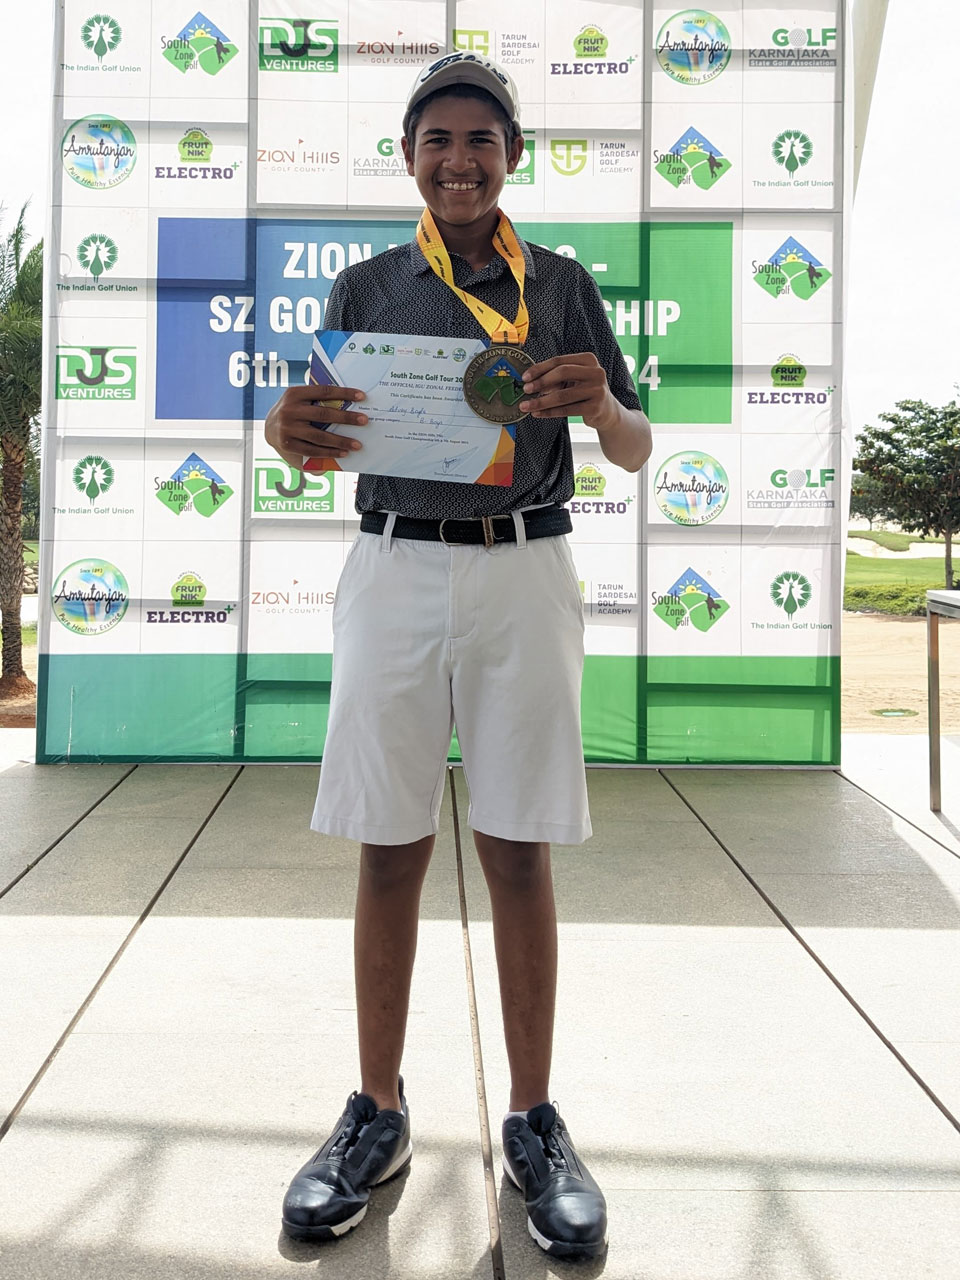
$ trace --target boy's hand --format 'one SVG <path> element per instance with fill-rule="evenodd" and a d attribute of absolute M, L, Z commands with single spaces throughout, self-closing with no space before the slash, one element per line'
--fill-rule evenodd
<path fill-rule="evenodd" d="M 535 418 L 581 416 L 588 427 L 600 430 L 618 419 L 620 406 L 609 390 L 606 373 L 592 352 L 556 356 L 532 366 L 523 373 L 524 392 L 536 397 L 522 400 L 518 407 Z"/>
<path fill-rule="evenodd" d="M 305 457 L 343 457 L 363 447 L 360 442 L 315 425 L 319 423 L 328 423 L 361 426 L 369 422 L 366 415 L 325 404 L 324 401 L 363 401 L 366 393 L 356 388 L 312 384 L 288 388 L 267 414 L 265 425 L 265 439 L 289 465 L 298 469 L 302 468 Z"/>

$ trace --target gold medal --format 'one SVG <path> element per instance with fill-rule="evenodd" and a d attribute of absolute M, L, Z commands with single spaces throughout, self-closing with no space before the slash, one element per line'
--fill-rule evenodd
<path fill-rule="evenodd" d="M 518 410 L 517 405 L 527 394 L 524 389 L 522 375 L 535 361 L 519 346 L 496 344 L 477 354 L 467 367 L 463 377 L 465 399 L 470 408 L 485 421 L 499 425 L 515 423 L 527 415 Z"/>

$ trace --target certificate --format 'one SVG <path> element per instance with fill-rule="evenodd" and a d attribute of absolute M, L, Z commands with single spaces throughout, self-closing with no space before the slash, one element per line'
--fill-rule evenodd
<path fill-rule="evenodd" d="M 303 469 L 310 472 L 336 470 L 450 482 L 508 486 L 512 484 L 516 424 L 501 425 L 483 420 L 470 407 L 464 398 L 463 373 L 472 358 L 487 347 L 487 341 L 329 330 L 315 335 L 309 373 L 310 383 L 363 389 L 367 399 L 354 405 L 335 400 L 330 405 L 357 409 L 369 417 L 366 427 L 330 424 L 331 431 L 360 440 L 364 449 L 344 458 L 309 458 Z"/>

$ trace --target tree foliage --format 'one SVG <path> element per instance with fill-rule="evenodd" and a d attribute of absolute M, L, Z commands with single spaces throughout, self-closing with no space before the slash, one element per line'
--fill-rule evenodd
<path fill-rule="evenodd" d="M 872 475 L 855 472 L 852 477 L 850 508 L 850 516 L 866 519 L 872 531 L 873 520 L 889 520 L 895 518 L 879 484 Z"/>

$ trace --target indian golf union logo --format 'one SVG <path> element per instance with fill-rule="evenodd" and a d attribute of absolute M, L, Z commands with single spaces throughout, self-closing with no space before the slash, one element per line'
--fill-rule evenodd
<path fill-rule="evenodd" d="M 113 269 L 116 264 L 118 256 L 117 244 L 109 237 L 101 234 L 91 234 L 84 238 L 77 247 L 77 256 L 79 264 L 97 281 L 102 274 Z"/>
<path fill-rule="evenodd" d="M 308 516 L 333 514 L 335 507 L 335 472 L 303 472 L 276 458 L 257 458 L 254 463 L 254 480 L 253 513 L 260 515 Z"/>
<path fill-rule="evenodd" d="M 770 594 L 774 604 L 790 619 L 800 610 L 804 609 L 809 604 L 812 597 L 812 585 L 805 576 L 795 571 L 786 571 L 776 577 L 770 587 Z"/>
<path fill-rule="evenodd" d="M 773 387 L 778 388 L 787 387 L 800 388 L 804 387 L 807 374 L 807 369 L 796 356 L 786 352 L 770 370 Z"/>
<path fill-rule="evenodd" d="M 168 479 L 155 478 L 154 483 L 157 499 L 177 516 L 186 511 L 193 511 L 208 519 L 223 507 L 234 491 L 214 469 L 195 453 L 191 453 Z"/>
<path fill-rule="evenodd" d="M 122 30 L 118 23 L 111 17 L 105 14 L 96 14 L 89 18 L 82 24 L 80 33 L 82 42 L 85 48 L 94 53 L 100 64 L 107 54 L 113 52 L 121 42 Z"/>
<path fill-rule="evenodd" d="M 97 558 L 86 558 L 72 563 L 55 576 L 51 592 L 53 614 L 64 627 L 78 635 L 93 636 L 103 634 L 119 624 L 128 608 L 129 600 L 129 589 L 127 581 L 121 570 L 108 561 Z"/>
<path fill-rule="evenodd" d="M 485 56 L 489 56 L 490 52 L 489 30 L 467 29 L 455 29 L 453 31 L 453 45 L 455 50 L 459 50 L 476 52 Z"/>
<path fill-rule="evenodd" d="M 202 13 L 198 12 L 174 37 L 161 37 L 161 48 L 165 59 L 180 72 L 201 70 L 208 75 L 216 75 L 238 54 L 238 48 L 221 29 Z"/>
<path fill-rule="evenodd" d="M 56 399 L 131 401 L 136 398 L 136 381 L 137 355 L 136 348 L 117 346 L 80 347 L 61 344 L 57 347 L 56 382 Z"/>
<path fill-rule="evenodd" d="M 807 165 L 813 156 L 813 143 L 805 133 L 794 130 L 788 130 L 780 133 L 773 142 L 772 149 L 773 158 L 792 178 L 799 170 Z"/>
<path fill-rule="evenodd" d="M 61 143 L 61 156 L 64 169 L 71 179 L 91 190 L 105 190 L 117 186 L 129 177 L 136 163 L 137 145 L 134 133 L 126 123 L 115 118 L 97 115 L 84 117 L 75 121 L 67 130 Z"/>
<path fill-rule="evenodd" d="M 654 482 L 654 497 L 661 512 L 674 523 L 687 526 L 705 525 L 716 519 L 726 507 L 730 488 L 727 473 L 719 461 L 709 455 L 687 451 L 671 456 L 657 471 Z"/>
<path fill-rule="evenodd" d="M 338 69 L 338 28 L 336 22 L 320 19 L 300 18 L 259 17 L 259 70 L 271 72 L 310 73 L 336 73 Z"/>
<path fill-rule="evenodd" d="M 551 141 L 550 147 L 551 161 L 554 170 L 562 176 L 569 177 L 575 176 L 582 172 L 586 166 L 588 155 L 588 143 L 586 139 L 556 139 Z"/>
<path fill-rule="evenodd" d="M 535 175 L 535 151 L 536 145 L 534 131 L 524 131 L 525 145 L 516 169 L 512 174 L 508 174 L 505 180 L 506 185 L 534 185 L 536 180 Z"/>
<path fill-rule="evenodd" d="M 74 487 L 88 498 L 91 506 L 95 506 L 99 498 L 113 486 L 115 473 L 111 463 L 100 455 L 87 455 L 78 462 L 73 470 L 72 476 Z"/>
<path fill-rule="evenodd" d="M 704 578 L 690 567 L 664 594 L 652 592 L 653 613 L 676 631 L 683 627 L 692 627 L 701 632 L 708 632 L 731 607 Z"/>
<path fill-rule="evenodd" d="M 826 284 L 832 273 L 812 254 L 793 237 L 789 237 L 766 262 L 753 261 L 752 266 L 755 282 L 775 299 L 791 294 L 804 301 L 808 300 Z"/>
<path fill-rule="evenodd" d="M 577 58 L 606 58 L 609 40 L 597 26 L 589 25 L 583 28 L 573 41 L 574 52 Z"/>
<path fill-rule="evenodd" d="M 724 23 L 714 15 L 701 9 L 687 9 L 677 13 L 663 24 L 657 39 L 656 54 L 661 69 L 677 83 L 692 86 L 708 83 L 725 70 L 731 58 L 732 46 L 730 34 Z"/>
<path fill-rule="evenodd" d="M 693 183 L 703 190 L 709 190 L 731 167 L 731 162 L 723 156 L 719 148 L 709 141 L 702 132 L 691 127 L 666 153 L 654 152 L 654 162 L 656 171 L 676 188 Z"/>

